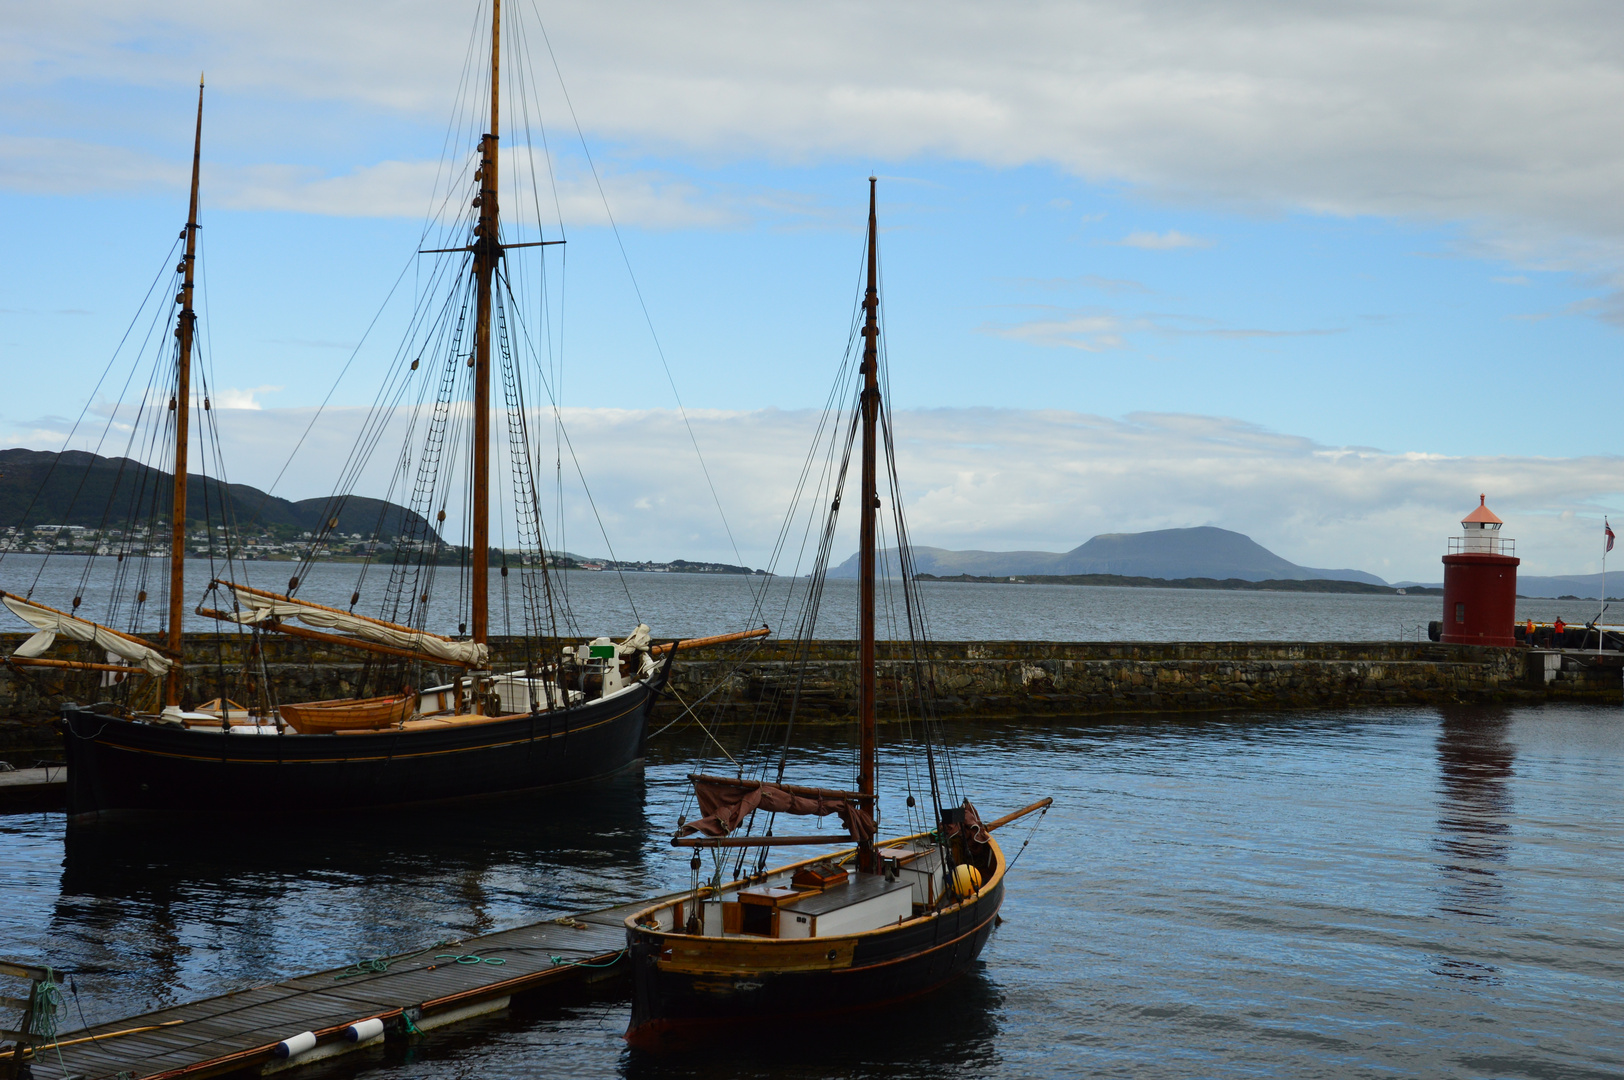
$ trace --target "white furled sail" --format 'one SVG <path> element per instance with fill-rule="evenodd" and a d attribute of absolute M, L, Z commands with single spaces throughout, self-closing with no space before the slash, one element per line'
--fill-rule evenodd
<path fill-rule="evenodd" d="M 217 583 L 231 589 L 243 610 L 224 617 L 246 625 L 260 624 L 271 620 L 292 618 L 311 626 L 339 631 L 363 640 L 421 653 L 426 656 L 472 668 L 488 667 L 490 653 L 486 644 L 469 641 L 459 641 L 400 625 L 353 614 L 335 608 L 269 593 L 222 580 Z"/>
<path fill-rule="evenodd" d="M 0 601 L 17 616 L 38 630 L 11 655 L 24 659 L 37 658 L 52 646 L 58 634 L 74 640 L 95 643 L 108 653 L 138 665 L 150 674 L 160 676 L 167 674 L 175 664 L 172 660 L 139 640 L 89 621 L 12 594 L 0 593 Z"/>

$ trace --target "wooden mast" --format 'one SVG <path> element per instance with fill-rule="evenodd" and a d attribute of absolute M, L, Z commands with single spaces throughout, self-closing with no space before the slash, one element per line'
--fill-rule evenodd
<path fill-rule="evenodd" d="M 181 310 L 175 334 L 178 339 L 176 395 L 171 405 L 175 415 L 175 450 L 171 515 L 170 574 L 166 647 L 171 659 L 179 661 L 183 652 L 182 626 L 185 594 L 184 567 L 188 473 L 189 399 L 190 366 L 196 319 L 193 306 L 198 218 L 201 129 L 204 85 L 200 75 L 199 91 L 185 251 L 182 267 L 183 279 L 179 301 Z M 178 661 L 166 675 L 164 703 L 179 706 L 185 676 Z"/>
<path fill-rule="evenodd" d="M 861 412 L 862 428 L 860 558 L 859 697 L 860 757 L 858 784 L 861 805 L 872 816 L 875 810 L 876 708 L 875 640 L 876 530 L 879 497 L 877 487 L 877 424 L 880 402 L 878 375 L 878 327 L 876 178 L 871 175 L 867 262 L 867 286 L 863 303 L 864 310 Z M 858 866 L 861 871 L 876 870 L 873 841 L 863 841 L 858 848 Z"/>
<path fill-rule="evenodd" d="M 477 279 L 477 306 L 475 332 L 473 419 L 471 634 L 474 643 L 486 643 L 488 634 L 489 471 L 491 387 L 490 358 L 492 329 L 492 294 L 494 271 L 501 256 L 498 209 L 499 73 L 500 53 L 501 0 L 493 0 L 490 84 L 490 128 L 481 141 L 479 220 L 474 248 L 474 266 Z"/>

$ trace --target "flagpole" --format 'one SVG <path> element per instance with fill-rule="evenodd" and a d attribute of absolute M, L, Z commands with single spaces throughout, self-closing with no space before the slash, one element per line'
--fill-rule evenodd
<path fill-rule="evenodd" d="M 1601 585 L 1601 599 L 1602 607 L 1598 619 L 1598 654 L 1604 650 L 1604 632 L 1602 628 L 1607 602 L 1605 583 L 1606 579 L 1606 556 L 1612 545 L 1612 533 L 1608 520 L 1604 516 L 1604 548 L 1602 560 Z"/>

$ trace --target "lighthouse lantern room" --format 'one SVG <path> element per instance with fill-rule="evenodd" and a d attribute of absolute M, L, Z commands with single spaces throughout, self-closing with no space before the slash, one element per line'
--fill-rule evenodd
<path fill-rule="evenodd" d="M 1486 505 L 1486 496 L 1480 495 L 1480 505 L 1462 520 L 1463 536 L 1449 538 L 1449 553 L 1444 556 L 1444 608 L 1441 640 L 1446 643 L 1513 646 L 1516 596 L 1516 569 L 1520 561 L 1513 555 L 1515 542 L 1500 536 L 1503 523 Z"/>

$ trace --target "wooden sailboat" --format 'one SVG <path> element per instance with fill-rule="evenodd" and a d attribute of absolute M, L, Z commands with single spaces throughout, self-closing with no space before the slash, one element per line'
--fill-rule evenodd
<path fill-rule="evenodd" d="M 684 1044 L 721 1026 L 796 1026 L 842 1014 L 861 1013 L 932 991 L 964 973 L 979 955 L 996 923 L 1010 868 L 993 830 L 1027 814 L 1047 810 L 1049 798 L 985 825 L 969 800 L 959 801 L 939 767 L 944 750 L 926 737 L 930 815 L 923 830 L 888 841 L 877 841 L 877 668 L 876 629 L 879 430 L 882 425 L 875 179 L 871 177 L 859 392 L 853 425 L 862 432 L 857 740 L 858 760 L 856 790 L 785 784 L 782 757 L 771 780 L 691 774 L 701 817 L 680 824 L 673 845 L 712 851 L 761 851 L 756 873 L 737 874 L 725 883 L 720 860 L 709 884 L 700 885 L 701 851 L 693 855 L 694 886 L 688 894 L 641 910 L 625 920 L 634 984 L 628 1042 L 651 1050 Z M 771 829 L 752 835 L 749 824 L 762 815 L 839 816 L 854 847 L 765 871 L 765 850 L 786 845 L 831 845 L 829 835 L 774 835 Z M 929 724 L 928 671 L 920 670 L 917 685 L 923 692 L 916 720 Z M 909 561 L 898 499 L 892 497 L 906 580 Z M 824 536 L 831 536 L 840 503 L 838 483 Z M 887 438 L 888 471 L 895 476 Z M 910 635 L 918 624 L 910 607 Z"/>
<path fill-rule="evenodd" d="M 205 711 L 183 709 L 188 685 L 183 653 L 189 388 L 195 320 L 192 305 L 202 113 L 201 88 L 175 356 L 174 455 L 167 629 L 161 646 L 18 596 L 0 598 L 41 632 L 10 659 L 17 664 L 74 666 L 163 679 L 162 710 L 142 711 L 127 683 L 101 703 L 64 708 L 60 724 L 69 765 L 69 813 L 193 809 L 199 805 L 254 813 L 397 805 L 539 788 L 604 777 L 641 762 L 651 708 L 662 691 L 677 647 L 764 635 L 766 627 L 684 643 L 655 644 L 646 625 L 617 641 L 601 636 L 575 646 L 561 638 L 529 460 L 530 447 L 509 326 L 516 302 L 502 268 L 510 249 L 546 247 L 563 241 L 505 242 L 500 213 L 500 93 L 502 4 L 491 0 L 488 130 L 477 141 L 471 183 L 456 224 L 462 244 L 423 252 L 459 260 L 445 277 L 467 306 L 450 318 L 427 437 L 412 512 L 423 527 L 416 566 L 390 565 L 390 587 L 400 613 L 378 618 L 358 613 L 359 586 L 347 610 L 299 598 L 297 573 L 284 593 L 251 586 L 230 571 L 208 585 L 220 606 L 195 609 L 248 639 L 244 667 L 252 667 L 260 635 L 274 633 L 347 649 L 371 659 L 371 680 L 386 690 L 342 700 L 282 701 L 279 688 L 260 678 L 247 712 L 227 706 Z M 528 557 L 516 570 L 523 587 L 525 666 L 514 671 L 493 671 L 490 634 L 493 371 L 501 369 L 514 474 L 530 485 L 514 517 L 527 529 Z M 428 519 L 433 498 L 448 486 L 468 491 L 470 540 L 460 567 L 468 617 L 455 636 L 427 630 L 429 588 L 444 544 Z M 447 437 L 453 415 L 468 416 L 467 477 L 435 484 Z M 121 663 L 97 664 L 40 657 L 56 633 L 100 646 Z M 314 552 L 337 525 L 350 490 L 336 492 Z M 452 400 L 463 377 L 469 382 L 467 399 Z M 420 348 L 404 378 L 429 354 Z M 464 326 L 471 323 L 472 343 L 461 345 Z M 222 700 L 241 687 L 220 686 Z M 447 520 L 443 493 L 436 518 Z"/>

